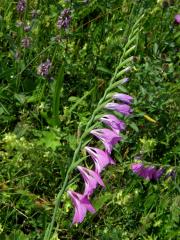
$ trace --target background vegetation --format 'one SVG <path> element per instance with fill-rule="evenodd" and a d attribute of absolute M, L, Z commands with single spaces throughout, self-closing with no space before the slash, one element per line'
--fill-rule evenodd
<path fill-rule="evenodd" d="M 113 153 L 118 165 L 108 168 L 103 177 L 106 184 L 106 190 L 98 190 L 94 196 L 93 203 L 98 212 L 94 215 L 88 215 L 83 223 L 77 226 L 71 226 L 73 210 L 70 200 L 65 193 L 56 221 L 57 227 L 53 239 L 91 239 L 106 240 L 115 239 L 176 240 L 180 236 L 179 225 L 180 202 L 179 173 L 178 159 L 180 154 L 179 95 L 180 87 L 179 54 L 180 38 L 179 25 L 174 23 L 174 17 L 179 9 L 178 1 L 121 0 L 57 1 L 44 0 L 34 1 L 29 0 L 25 12 L 19 13 L 16 8 L 18 1 L 0 0 L 0 133 L 0 239 L 11 240 L 42 239 L 45 230 L 51 220 L 55 196 L 61 188 L 65 175 L 80 136 L 99 100 L 105 90 L 121 56 L 131 28 L 140 15 L 145 13 L 139 31 L 132 71 L 126 75 L 131 79 L 120 91 L 125 91 L 134 97 L 134 113 L 129 121 L 123 143 L 119 144 Z M 138 156 L 146 165 L 163 166 L 167 173 L 175 172 L 175 176 L 163 177 L 156 182 L 143 180 L 131 172 L 130 165 Z M 57 24 L 58 18 L 64 8 L 70 8 L 72 18 L 68 29 L 58 29 Z M 40 75 L 38 71 L 40 64 L 48 60 L 52 63 L 47 76 Z M 71 188 L 78 189 L 78 185 L 76 181 L 77 172 L 73 172 Z M 22 42 L 24 38 L 28 38 L 30 43 L 28 47 Z M 61 78 L 63 70 L 65 78 Z"/>

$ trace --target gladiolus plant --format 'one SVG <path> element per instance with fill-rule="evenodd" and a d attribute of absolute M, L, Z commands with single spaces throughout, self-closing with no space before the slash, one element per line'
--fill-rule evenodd
<path fill-rule="evenodd" d="M 131 65 L 133 61 L 133 57 L 128 57 L 136 47 L 134 44 L 138 35 L 140 22 L 143 16 L 141 16 L 134 25 L 128 39 L 118 65 L 109 83 L 108 87 L 105 91 L 103 96 L 99 101 L 89 120 L 79 141 L 79 144 L 76 149 L 70 165 L 67 171 L 63 186 L 57 196 L 55 206 L 54 212 L 51 223 L 47 229 L 44 240 L 50 240 L 56 216 L 62 196 L 66 190 L 68 190 L 68 194 L 72 201 L 74 208 L 74 212 L 73 223 L 81 223 L 84 219 L 88 211 L 95 214 L 95 210 L 90 201 L 91 198 L 95 189 L 100 186 L 105 188 L 105 184 L 102 179 L 101 174 L 109 164 L 114 165 L 115 163 L 114 159 L 112 159 L 111 154 L 115 145 L 123 141 L 123 138 L 120 133 L 125 130 L 126 125 L 124 121 L 127 117 L 133 113 L 131 105 L 133 100 L 133 97 L 125 93 L 117 92 L 118 87 L 130 80 L 128 78 L 120 79 L 121 77 L 132 69 Z M 70 174 L 74 169 L 78 169 L 82 178 L 80 179 L 84 181 L 84 187 L 82 193 L 75 192 L 67 187 L 70 176 Z M 84 158 L 79 159 L 81 150 L 86 149 L 87 154 L 92 160 L 94 166 L 93 168 L 89 168 L 79 165 L 83 162 Z M 99 140 L 102 146 L 100 148 L 89 146 L 84 146 L 84 141 L 89 135 L 94 137 L 93 140 L 97 141 Z M 96 123 L 97 120 L 106 126 L 101 128 L 96 128 L 97 124 Z M 106 113 L 100 117 L 96 116 L 102 112 Z M 117 115 L 121 115 L 122 119 L 118 119 Z"/>

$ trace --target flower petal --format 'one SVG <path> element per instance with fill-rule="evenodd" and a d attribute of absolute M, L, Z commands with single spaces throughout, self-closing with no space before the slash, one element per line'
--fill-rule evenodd
<path fill-rule="evenodd" d="M 107 165 L 111 164 L 115 164 L 114 160 L 111 158 L 107 152 L 97 148 L 89 147 L 85 147 L 86 150 L 92 158 L 95 164 L 95 172 L 99 173 L 97 174 L 101 173 L 101 172 Z"/>
<path fill-rule="evenodd" d="M 158 180 L 161 176 L 163 174 L 164 170 L 163 168 L 157 169 L 153 166 L 143 167 L 145 166 L 141 163 L 133 163 L 132 165 L 131 163 L 131 168 L 133 172 L 137 174 L 139 176 L 143 177 L 144 179 L 151 180 Z"/>
<path fill-rule="evenodd" d="M 103 187 L 105 186 L 99 174 L 94 171 L 81 166 L 79 166 L 77 167 L 81 174 L 85 182 L 85 187 L 84 194 L 82 195 L 89 196 L 90 196 L 96 188 L 98 184 L 102 186 Z"/>
<path fill-rule="evenodd" d="M 120 104 L 111 102 L 111 103 L 106 104 L 105 107 L 107 109 L 116 111 L 126 116 L 130 115 L 131 114 L 133 110 L 131 109 L 129 105 L 125 104 Z"/>
<path fill-rule="evenodd" d="M 116 134 L 116 133 L 109 129 L 96 129 L 89 132 L 92 134 L 102 141 L 105 147 L 105 148 L 109 154 L 111 153 L 113 146 L 121 140 L 121 137 Z"/>
<path fill-rule="evenodd" d="M 124 130 L 126 126 L 124 122 L 120 120 L 115 116 L 111 114 L 107 114 L 100 118 L 100 121 L 107 125 L 107 126 L 111 127 L 114 132 L 118 135 L 119 135 L 120 131 Z"/>
<path fill-rule="evenodd" d="M 95 209 L 89 201 L 87 197 L 84 197 L 82 200 L 82 202 L 85 206 L 88 211 L 92 213 L 95 213 L 97 211 Z"/>
<path fill-rule="evenodd" d="M 81 223 L 84 219 L 88 210 L 90 212 L 92 213 L 96 213 L 94 212 L 96 211 L 90 202 L 87 198 L 87 196 L 85 196 L 76 192 L 69 190 L 67 191 L 72 200 L 73 204 L 75 208 L 75 211 L 73 219 L 73 224 L 77 223 Z"/>
<path fill-rule="evenodd" d="M 126 94 L 120 93 L 116 93 L 113 95 L 113 99 L 118 100 L 119 100 L 125 103 L 130 104 L 132 103 L 133 97 L 130 96 Z"/>

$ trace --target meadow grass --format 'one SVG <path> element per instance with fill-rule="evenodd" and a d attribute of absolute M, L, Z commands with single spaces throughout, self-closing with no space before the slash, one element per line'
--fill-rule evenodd
<path fill-rule="evenodd" d="M 179 208 L 180 204 L 179 187 L 179 165 L 178 160 L 180 151 L 179 132 L 179 107 L 180 103 L 179 96 L 180 85 L 179 80 L 179 25 L 175 18 L 178 13 L 179 6 L 178 1 L 122 1 L 115 0 L 63 1 L 11 1 L 5 0 L 0 3 L 0 132 L 0 239 L 10 240 L 43 239 L 93 239 L 104 240 L 115 239 L 176 240 L 180 236 L 179 227 Z M 96 189 L 91 201 L 96 210 L 95 214 L 88 214 L 80 225 L 72 225 L 73 213 L 73 206 L 66 189 L 82 192 L 84 186 L 76 168 L 78 164 L 91 165 L 83 148 L 88 144 L 103 146 L 89 134 L 92 129 L 104 126 L 97 120 L 107 111 L 103 107 L 109 102 L 114 92 L 127 93 L 133 97 L 133 114 L 126 118 L 126 130 L 122 135 L 124 139 L 113 148 L 112 156 L 116 161 L 116 165 L 109 166 L 102 174 L 106 189 Z M 145 179 L 131 171 L 131 163 L 143 163 L 145 167 L 163 168 L 164 172 L 158 181 Z M 121 84 L 124 77 L 130 78 L 127 83 Z"/>

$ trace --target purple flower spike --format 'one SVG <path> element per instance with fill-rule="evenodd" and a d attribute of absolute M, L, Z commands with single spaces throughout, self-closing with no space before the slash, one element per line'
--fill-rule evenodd
<path fill-rule="evenodd" d="M 73 219 L 73 224 L 80 223 L 83 221 L 86 215 L 87 211 L 92 212 L 90 213 L 95 213 L 96 211 L 86 196 L 83 195 L 73 191 L 69 190 L 68 189 L 68 193 L 72 200 L 73 204 L 75 208 L 75 213 Z"/>
<path fill-rule="evenodd" d="M 109 129 L 94 129 L 96 130 L 92 130 L 90 133 L 97 137 L 98 139 L 102 141 L 105 147 L 105 148 L 110 155 L 113 147 L 113 145 L 114 145 L 120 141 L 121 139 L 121 137 L 116 134 L 116 133 Z"/>
<path fill-rule="evenodd" d="M 29 37 L 24 37 L 26 38 L 23 38 L 21 42 L 22 46 L 22 47 L 27 48 L 31 47 L 30 46 L 31 40 Z"/>
<path fill-rule="evenodd" d="M 47 61 L 43 63 L 40 64 L 37 70 L 37 73 L 42 76 L 47 76 L 49 74 L 49 70 L 52 64 L 50 60 L 48 58 Z"/>
<path fill-rule="evenodd" d="M 121 104 L 115 103 L 111 102 L 113 103 L 109 103 L 105 105 L 105 108 L 108 109 L 116 111 L 123 114 L 124 115 L 128 116 L 129 115 L 134 111 L 130 108 L 130 106 L 126 104 Z"/>
<path fill-rule="evenodd" d="M 85 188 L 83 196 L 84 195 L 89 197 L 92 194 L 94 190 L 97 186 L 98 184 L 102 186 L 102 187 L 106 187 L 105 186 L 99 174 L 92 170 L 88 169 L 84 167 L 79 166 L 77 167 L 81 174 L 85 182 Z"/>
<path fill-rule="evenodd" d="M 70 17 L 71 12 L 70 9 L 64 9 L 61 13 L 61 14 L 58 19 L 57 26 L 59 29 L 63 29 L 62 28 L 66 29 L 68 28 L 71 21 L 71 15 Z"/>
<path fill-rule="evenodd" d="M 118 118 L 111 114 L 107 114 L 100 118 L 100 121 L 107 125 L 107 126 L 111 127 L 114 132 L 119 135 L 120 131 L 124 130 L 126 126 L 124 122 L 118 119 Z"/>
<path fill-rule="evenodd" d="M 17 12 L 21 13 L 25 11 L 26 7 L 26 0 L 19 0 L 16 7 Z"/>
<path fill-rule="evenodd" d="M 111 164 L 115 164 L 114 160 L 111 158 L 107 152 L 97 148 L 89 147 L 85 147 L 85 148 L 88 153 L 92 158 L 95 164 L 95 172 L 99 174 L 100 174 L 103 169 L 108 165 Z"/>
<path fill-rule="evenodd" d="M 113 95 L 113 99 L 122 101 L 123 102 L 129 104 L 131 104 L 133 99 L 132 97 L 126 94 L 120 93 L 116 93 Z"/>
<path fill-rule="evenodd" d="M 175 15 L 174 22 L 179 25 L 180 23 L 180 14 L 176 14 L 178 15 Z"/>
<path fill-rule="evenodd" d="M 145 167 L 144 166 L 142 163 L 133 163 L 131 166 L 132 171 L 139 176 L 143 177 L 144 179 L 151 180 L 158 180 L 164 172 L 164 169 L 163 168 L 157 169 L 153 166 Z"/>

